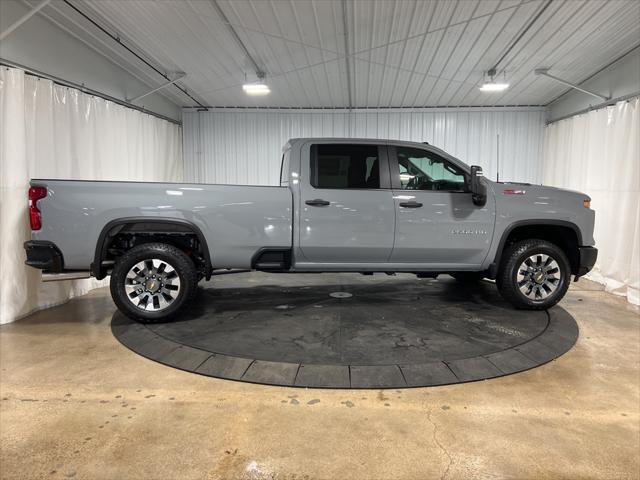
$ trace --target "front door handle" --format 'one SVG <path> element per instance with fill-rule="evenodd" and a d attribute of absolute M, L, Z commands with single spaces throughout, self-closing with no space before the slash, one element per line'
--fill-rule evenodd
<path fill-rule="evenodd" d="M 403 202 L 399 203 L 400 208 L 401 207 L 408 208 L 419 208 L 423 206 L 423 204 L 419 202 L 414 201 L 410 201 L 408 202 Z"/>
<path fill-rule="evenodd" d="M 320 199 L 316 199 L 312 200 L 309 200 L 305 201 L 306 204 L 312 206 L 327 206 L 331 204 L 329 203 L 331 202 Z"/>

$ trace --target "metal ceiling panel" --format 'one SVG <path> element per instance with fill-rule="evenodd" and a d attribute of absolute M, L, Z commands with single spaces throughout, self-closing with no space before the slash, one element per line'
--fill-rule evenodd
<path fill-rule="evenodd" d="M 567 89 L 547 78 L 535 77 L 533 70 L 543 67 L 569 81 L 578 83 L 640 44 L 640 3 L 636 0 L 554 0 L 547 6 L 547 0 L 178 0 L 155 1 L 141 0 L 69 0 L 73 5 L 120 38 L 122 42 L 165 72 L 186 71 L 187 77 L 179 83 L 205 105 L 221 107 L 366 108 L 388 107 L 546 105 Z M 151 85 L 161 84 L 163 79 L 76 13 L 64 0 L 55 0 L 41 11 L 68 31 Z M 478 91 L 484 73 L 503 57 L 497 68 L 512 86 L 505 92 L 494 95 Z M 241 88 L 243 82 L 257 78 L 254 63 L 265 73 L 272 93 L 264 97 L 248 97 Z M 165 96 L 188 107 L 194 103 L 177 89 L 166 89 Z M 33 5 L 38 0 L 23 0 Z"/>

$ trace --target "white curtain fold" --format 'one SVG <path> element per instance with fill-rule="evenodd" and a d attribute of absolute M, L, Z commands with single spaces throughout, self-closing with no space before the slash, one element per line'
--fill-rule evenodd
<path fill-rule="evenodd" d="M 587 277 L 606 285 L 606 290 L 616 294 L 627 296 L 628 301 L 634 304 L 640 304 L 640 97 L 611 106 L 573 117 L 548 125 L 545 130 L 543 177 L 545 184 L 578 190 L 591 196 L 596 215 L 594 235 L 599 253 L 595 268 Z"/>
<path fill-rule="evenodd" d="M 74 296 L 83 294 L 105 283 L 92 280 L 41 283 L 39 272 L 24 265 L 25 255 L 22 245 L 30 236 L 27 209 L 27 191 L 30 178 L 48 178 L 102 180 L 179 181 L 183 179 L 182 134 L 180 126 L 141 112 L 29 75 L 20 70 L 2 67 L 0 73 L 0 323 L 7 323 L 38 309 L 61 303 Z"/>

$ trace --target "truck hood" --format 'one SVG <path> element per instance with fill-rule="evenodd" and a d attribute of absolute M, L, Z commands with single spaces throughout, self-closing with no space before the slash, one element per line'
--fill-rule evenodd
<path fill-rule="evenodd" d="M 550 197 L 556 197 L 561 196 L 566 198 L 569 197 L 580 197 L 580 200 L 591 200 L 591 197 L 585 193 L 579 191 L 550 186 L 540 185 L 536 185 L 528 183 L 514 182 L 493 182 L 496 193 L 502 190 L 511 188 L 515 190 L 522 190 L 528 193 L 534 194 L 542 196 L 547 195 Z"/>

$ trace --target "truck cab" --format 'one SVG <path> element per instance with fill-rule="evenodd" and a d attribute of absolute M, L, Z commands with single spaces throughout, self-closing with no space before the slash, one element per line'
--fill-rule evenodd
<path fill-rule="evenodd" d="M 379 142 L 368 140 L 346 141 L 328 140 L 300 140 L 291 142 L 290 176 L 286 181 L 292 190 L 298 221 L 294 225 L 295 269 L 333 271 L 374 271 L 382 266 L 397 271 L 437 271 L 454 267 L 458 270 L 475 270 L 481 267 L 490 247 L 495 219 L 495 201 L 477 205 L 470 190 L 470 168 L 438 149 L 422 144 Z"/>

